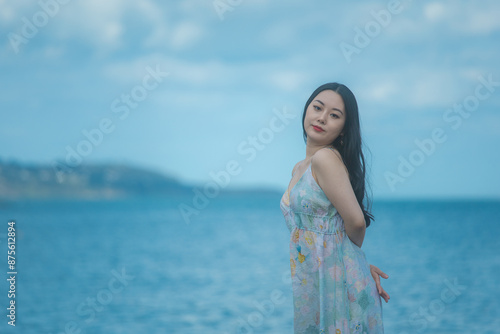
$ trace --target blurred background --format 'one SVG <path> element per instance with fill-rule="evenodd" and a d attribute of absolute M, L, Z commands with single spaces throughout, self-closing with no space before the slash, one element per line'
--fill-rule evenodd
<path fill-rule="evenodd" d="M 343 82 L 355 93 L 358 102 L 375 218 L 362 245 L 369 260 L 391 276 L 382 283 L 392 298 L 383 308 L 386 333 L 454 333 L 463 332 L 498 333 L 500 297 L 495 278 L 500 275 L 499 241 L 500 187 L 500 113 L 500 45 L 500 3 L 493 1 L 317 1 L 213 0 L 197 1 L 87 1 L 49 0 L 16 2 L 0 0 L 0 212 L 1 273 L 8 279 L 8 221 L 15 220 L 16 326 L 8 325 L 10 283 L 0 280 L 1 333 L 292 333 L 293 310 L 288 251 L 289 234 L 278 204 L 290 180 L 292 167 L 306 156 L 301 121 L 305 102 L 316 87 L 327 82 Z"/>

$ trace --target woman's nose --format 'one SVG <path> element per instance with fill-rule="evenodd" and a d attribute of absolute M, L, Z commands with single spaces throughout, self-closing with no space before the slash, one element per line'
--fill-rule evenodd
<path fill-rule="evenodd" d="M 319 117 L 319 118 L 318 120 L 322 122 L 324 124 L 326 120 L 326 113 L 322 113 Z"/>

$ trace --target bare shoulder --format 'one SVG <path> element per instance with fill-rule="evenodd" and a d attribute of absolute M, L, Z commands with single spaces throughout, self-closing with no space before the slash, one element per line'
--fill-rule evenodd
<path fill-rule="evenodd" d="M 319 149 L 313 156 L 311 161 L 313 165 L 340 166 L 344 166 L 344 164 L 341 156 L 338 150 L 326 147 Z"/>
<path fill-rule="evenodd" d="M 311 167 L 313 176 L 317 180 L 316 173 L 325 174 L 331 171 L 336 171 L 340 172 L 345 171 L 347 174 L 347 169 L 338 150 L 326 147 L 318 150 L 313 156 L 311 162 Z"/>

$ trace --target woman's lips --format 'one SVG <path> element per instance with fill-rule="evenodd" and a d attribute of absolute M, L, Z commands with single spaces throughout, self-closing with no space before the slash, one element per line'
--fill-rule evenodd
<path fill-rule="evenodd" d="M 321 132 L 325 131 L 320 127 L 316 126 L 314 126 L 313 124 L 313 127 L 316 131 Z"/>

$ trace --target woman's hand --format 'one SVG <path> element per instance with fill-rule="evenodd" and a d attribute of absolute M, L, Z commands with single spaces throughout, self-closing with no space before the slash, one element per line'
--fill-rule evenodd
<path fill-rule="evenodd" d="M 388 275 L 383 272 L 377 267 L 373 265 L 370 265 L 370 271 L 373 278 L 376 284 L 377 290 L 379 294 L 385 301 L 387 303 L 390 298 L 389 294 L 382 288 L 380 280 L 380 276 L 386 279 L 388 278 Z"/>

